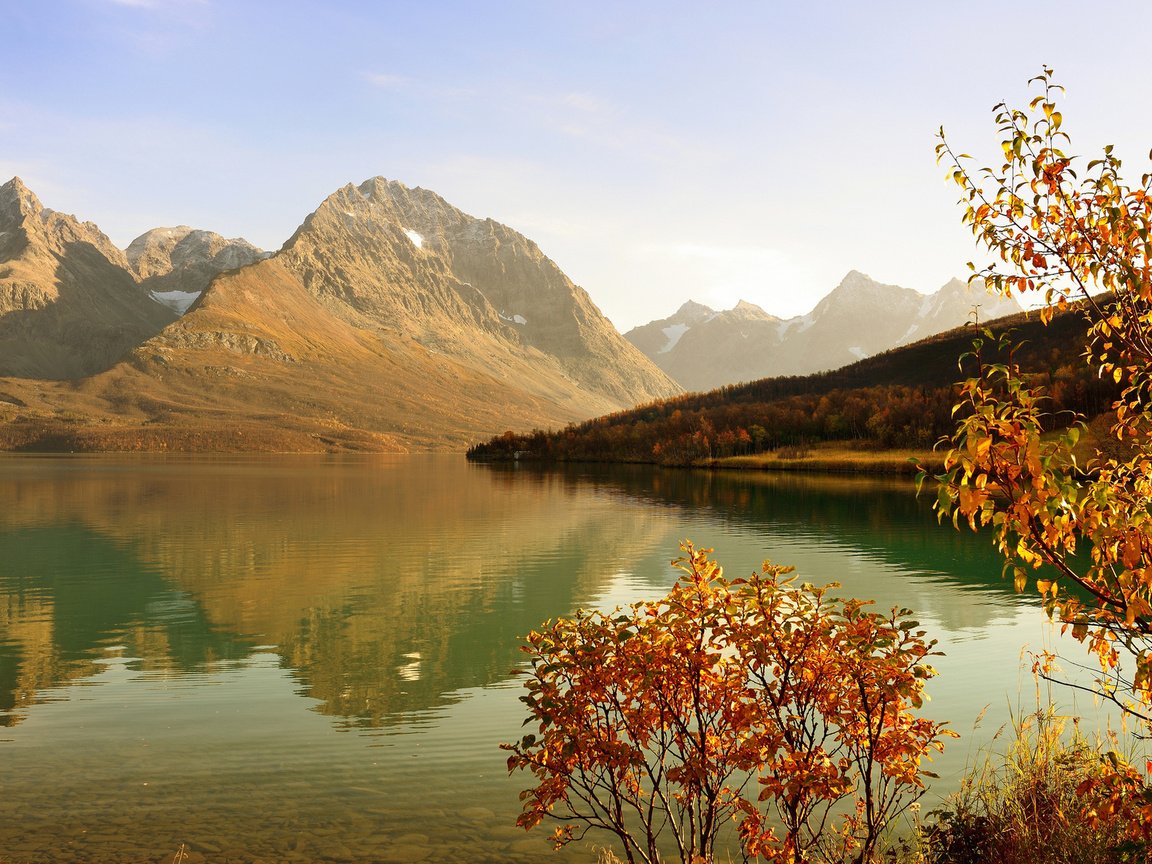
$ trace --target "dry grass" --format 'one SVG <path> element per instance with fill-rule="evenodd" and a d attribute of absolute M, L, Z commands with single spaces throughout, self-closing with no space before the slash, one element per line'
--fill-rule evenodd
<path fill-rule="evenodd" d="M 930 471 L 943 471 L 943 453 L 926 450 L 899 449 L 893 450 L 855 449 L 848 447 L 815 445 L 810 449 L 796 452 L 783 450 L 747 456 L 738 456 L 714 460 L 711 464 L 715 468 L 749 470 L 855 472 L 875 474 L 915 474 L 920 468 L 910 460 L 914 459 Z"/>
<path fill-rule="evenodd" d="M 1147 860 L 1146 851 L 1124 838 L 1124 825 L 1117 820 L 1092 826 L 1083 819 L 1084 803 L 1076 793 L 1077 786 L 1100 767 L 1102 747 L 1082 734 L 1073 719 L 1057 715 L 1052 706 L 1044 706 L 1030 714 L 1011 720 L 1011 737 L 1001 752 L 988 751 L 939 810 L 933 811 L 921 832 L 921 860 L 931 864 L 1133 864 Z"/>

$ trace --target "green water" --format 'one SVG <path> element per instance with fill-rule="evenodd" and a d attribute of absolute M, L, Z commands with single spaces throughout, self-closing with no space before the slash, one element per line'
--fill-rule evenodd
<path fill-rule="evenodd" d="M 1035 706 L 1034 683 L 1020 663 L 1021 646 L 1049 647 L 1056 639 L 1032 600 L 1015 596 L 1000 578 L 1000 562 L 985 540 L 939 527 L 905 482 L 584 466 L 556 472 L 468 464 L 459 456 L 140 459 L 6 457 L 0 460 L 0 861 L 167 862 L 183 842 L 195 861 L 486 861 L 593 860 L 587 848 L 554 857 L 542 829 L 526 834 L 512 825 L 524 779 L 507 777 L 498 743 L 520 735 L 518 639 L 546 618 L 663 593 L 675 578 L 669 563 L 683 537 L 714 548 L 730 575 L 750 571 L 764 558 L 797 566 L 806 581 L 840 581 L 844 592 L 912 608 L 945 650 L 927 711 L 966 735 L 932 766 L 942 775 L 933 795 L 952 789 L 968 755 L 1017 708 Z M 971 723 L 986 704 L 990 714 L 975 733 Z M 1061 692 L 1071 710 L 1089 711 Z"/>

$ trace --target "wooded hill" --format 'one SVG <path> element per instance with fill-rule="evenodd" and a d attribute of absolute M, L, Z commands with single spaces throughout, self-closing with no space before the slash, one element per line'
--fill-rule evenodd
<path fill-rule="evenodd" d="M 470 459 L 512 459 L 624 461 L 685 465 L 711 459 L 835 441 L 871 448 L 928 448 L 953 430 L 958 381 L 975 373 L 972 357 L 959 366 L 959 357 L 972 351 L 976 330 L 965 326 L 833 371 L 804 376 L 771 378 L 668 399 L 572 425 L 558 431 L 507 432 L 468 450 Z M 1081 358 L 1087 325 L 1081 314 L 1071 309 L 1044 326 L 1033 312 L 998 320 L 991 329 L 995 335 L 1011 328 L 1018 346 L 1013 359 L 1048 391 L 1051 428 L 1068 426 L 1076 413 L 1092 418 L 1108 410 L 1117 393 L 1114 383 L 1097 378 Z M 993 346 L 987 343 L 982 351 L 986 362 L 1002 362 L 1008 358 L 993 356 Z"/>

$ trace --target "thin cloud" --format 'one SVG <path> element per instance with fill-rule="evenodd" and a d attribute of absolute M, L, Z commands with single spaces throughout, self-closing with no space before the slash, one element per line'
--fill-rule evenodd
<path fill-rule="evenodd" d="M 116 23 L 118 36 L 138 52 L 147 56 L 162 58 L 183 46 L 189 33 L 204 33 L 212 29 L 216 20 L 212 0 L 98 0 L 105 16 Z"/>
<path fill-rule="evenodd" d="M 210 0 L 105 0 L 109 5 L 130 8 L 172 12 L 181 12 L 193 8 L 210 6 Z"/>
<path fill-rule="evenodd" d="M 630 154 L 644 153 L 647 159 L 668 164 L 679 163 L 685 159 L 694 160 L 703 155 L 699 146 L 657 126 L 638 121 L 633 114 L 614 101 L 585 91 L 571 91 L 558 94 L 522 93 L 518 100 L 517 110 L 534 115 L 544 127 L 569 138 L 609 151 Z"/>
<path fill-rule="evenodd" d="M 570 92 L 562 97 L 561 102 L 567 106 L 583 113 L 601 115 L 619 113 L 610 103 L 590 94 L 579 92 Z"/>
<path fill-rule="evenodd" d="M 404 76 L 391 74 L 369 73 L 365 73 L 363 77 L 371 84 L 375 87 L 387 90 L 401 90 L 408 89 L 413 82 L 411 78 Z"/>
<path fill-rule="evenodd" d="M 448 87 L 407 76 L 389 73 L 365 72 L 361 77 L 374 88 L 385 91 L 408 94 L 424 99 L 433 99 L 450 100 L 474 95 L 474 90 L 466 88 Z"/>

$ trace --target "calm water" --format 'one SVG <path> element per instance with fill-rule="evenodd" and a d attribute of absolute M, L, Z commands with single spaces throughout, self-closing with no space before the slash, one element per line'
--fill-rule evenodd
<path fill-rule="evenodd" d="M 796 566 L 809 582 L 841 581 L 844 592 L 911 607 L 946 650 L 927 711 L 966 735 L 934 766 L 943 776 L 935 791 L 948 791 L 969 754 L 1014 710 L 1035 705 L 1034 684 L 1019 662 L 1021 645 L 1050 646 L 1053 632 L 1030 600 L 1017 598 L 1000 579 L 1000 562 L 986 541 L 938 527 L 904 482 L 583 467 L 559 472 L 472 465 L 453 455 L 393 458 L 142 459 L 0 458 L 0 861 L 169 861 L 182 842 L 206 861 L 487 861 L 592 860 L 587 849 L 555 858 L 540 828 L 528 835 L 512 826 L 524 777 L 508 778 L 497 743 L 520 735 L 517 639 L 548 617 L 663 593 L 676 578 L 668 564 L 683 537 L 715 548 L 729 575 L 750 571 L 764 558 Z M 989 718 L 973 733 L 973 719 L 989 703 Z"/>

